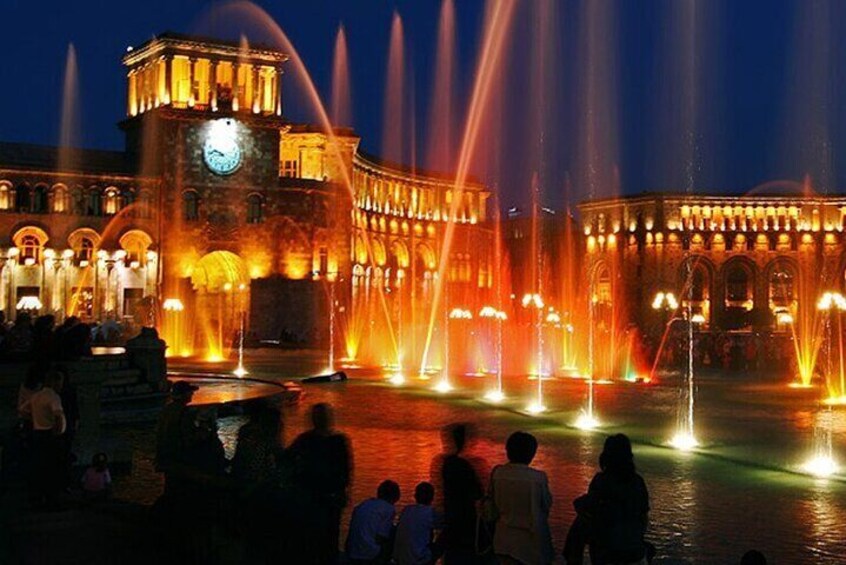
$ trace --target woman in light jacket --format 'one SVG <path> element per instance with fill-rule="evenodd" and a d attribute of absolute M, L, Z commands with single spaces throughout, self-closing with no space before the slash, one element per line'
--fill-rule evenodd
<path fill-rule="evenodd" d="M 507 440 L 506 449 L 509 462 L 494 469 L 491 476 L 490 496 L 495 506 L 497 516 L 493 542 L 494 551 L 502 563 L 519 563 L 527 565 L 542 565 L 553 563 L 554 553 L 548 520 L 552 500 L 546 473 L 529 466 L 536 454 L 538 445 L 536 437 L 524 432 L 515 432 Z"/>

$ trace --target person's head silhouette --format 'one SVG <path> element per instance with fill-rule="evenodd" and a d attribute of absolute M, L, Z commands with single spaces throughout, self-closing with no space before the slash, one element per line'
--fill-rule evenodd
<path fill-rule="evenodd" d="M 750 550 L 745 553 L 741 559 L 741 565 L 767 565 L 767 560 L 765 556 L 760 551 L 754 550 Z"/>
<path fill-rule="evenodd" d="M 518 431 L 510 435 L 506 444 L 506 450 L 508 459 L 510 463 L 515 463 L 529 465 L 535 457 L 538 446 L 538 442 L 534 436 L 526 432 Z"/>
<path fill-rule="evenodd" d="M 431 505 L 434 498 L 434 488 L 432 484 L 428 482 L 420 482 L 415 489 L 415 500 L 418 504 L 425 505 Z"/>
<path fill-rule="evenodd" d="M 377 490 L 377 498 L 385 501 L 391 504 L 395 504 L 400 498 L 400 489 L 398 484 L 391 480 L 384 480 L 379 486 Z"/>
<path fill-rule="evenodd" d="M 326 433 L 330 432 L 333 428 L 334 420 L 333 412 L 331 406 L 327 403 L 319 403 L 312 406 L 311 416 L 312 424 L 315 430 L 319 432 Z"/>
<path fill-rule="evenodd" d="M 601 470 L 617 474 L 627 474 L 634 473 L 635 469 L 633 459 L 633 454 L 630 440 L 625 434 L 616 434 L 607 437 L 605 442 L 603 451 L 599 459 Z"/>
<path fill-rule="evenodd" d="M 442 430 L 442 443 L 446 452 L 454 454 L 460 454 L 466 445 L 468 433 L 468 428 L 467 424 L 461 423 L 445 426 Z"/>

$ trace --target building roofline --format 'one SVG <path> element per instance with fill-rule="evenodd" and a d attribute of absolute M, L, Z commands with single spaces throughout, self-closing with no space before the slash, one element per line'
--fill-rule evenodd
<path fill-rule="evenodd" d="M 846 200 L 846 195 L 840 194 L 786 194 L 782 192 L 768 191 L 741 194 L 719 193 L 715 192 L 699 193 L 649 191 L 634 195 L 624 195 L 613 197 L 607 197 L 582 201 L 578 204 L 578 208 L 591 208 L 621 202 L 629 203 L 647 201 L 689 200 L 718 202 L 733 201 L 744 202 L 764 199 L 776 201 L 795 201 L 800 200 L 833 201 Z"/>
<path fill-rule="evenodd" d="M 455 177 L 447 173 L 419 168 L 413 168 L 404 164 L 396 163 L 359 149 L 356 154 L 356 158 L 377 169 L 383 170 L 386 174 L 399 176 L 414 177 L 418 180 L 432 182 L 439 184 L 455 184 Z M 485 185 L 479 180 L 473 177 L 468 177 L 465 182 L 465 186 L 475 188 L 486 189 Z"/>
<path fill-rule="evenodd" d="M 240 42 L 199 35 L 188 34 L 166 31 L 156 35 L 136 46 L 130 46 L 121 59 L 124 65 L 131 66 L 150 55 L 168 48 L 175 50 L 182 48 L 190 51 L 193 47 L 201 47 L 210 54 L 216 54 L 220 56 L 241 57 L 245 55 Z M 260 43 L 247 44 L 246 60 L 259 60 L 269 63 L 282 64 L 290 58 L 287 54 L 272 46 Z"/>

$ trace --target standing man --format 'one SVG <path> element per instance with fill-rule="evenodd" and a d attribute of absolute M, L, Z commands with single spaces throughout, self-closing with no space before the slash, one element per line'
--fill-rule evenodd
<path fill-rule="evenodd" d="M 313 428 L 299 435 L 288 449 L 294 468 L 293 480 L 296 486 L 303 491 L 314 515 L 314 520 L 309 532 L 304 532 L 309 542 L 310 563 L 332 564 L 337 563 L 339 544 L 341 514 L 348 501 L 348 491 L 352 474 L 352 456 L 348 439 L 345 435 L 333 429 L 334 419 L 331 406 L 325 403 L 313 405 L 311 416 Z"/>
<path fill-rule="evenodd" d="M 55 509 L 58 505 L 58 498 L 63 486 L 63 473 L 67 463 L 64 459 L 63 438 L 67 425 L 60 395 L 63 383 L 63 374 L 56 370 L 50 370 L 47 374 L 43 388 L 33 394 L 29 401 L 32 418 L 33 433 L 32 437 L 33 477 L 32 488 L 36 504 L 44 506 L 48 509 Z"/>

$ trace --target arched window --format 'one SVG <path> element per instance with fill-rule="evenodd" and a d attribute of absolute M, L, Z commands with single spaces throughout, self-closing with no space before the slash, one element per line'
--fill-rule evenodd
<path fill-rule="evenodd" d="M 72 190 L 71 197 L 73 208 L 73 213 L 76 215 L 85 215 L 86 209 L 86 202 L 84 193 L 82 187 L 77 186 Z"/>
<path fill-rule="evenodd" d="M 20 256 L 23 263 L 27 265 L 31 265 L 40 263 L 41 257 L 41 242 L 35 235 L 27 234 L 22 237 L 19 244 Z"/>
<path fill-rule="evenodd" d="M 18 212 L 27 213 L 30 211 L 31 203 L 31 189 L 26 185 L 19 185 L 16 190 L 15 197 L 15 210 Z"/>
<path fill-rule="evenodd" d="M 140 191 L 138 196 L 137 217 L 144 218 L 148 218 L 151 216 L 152 212 L 153 199 L 151 193 L 147 190 Z"/>
<path fill-rule="evenodd" d="M 106 215 L 115 215 L 120 209 L 120 197 L 118 189 L 114 187 L 108 187 L 105 192 L 104 210 Z"/>
<path fill-rule="evenodd" d="M 263 204 L 261 196 L 257 194 L 250 194 L 247 199 L 247 223 L 254 224 L 263 222 Z"/>
<path fill-rule="evenodd" d="M 73 253 L 74 263 L 81 267 L 86 267 L 96 259 L 96 251 L 100 244 L 101 239 L 97 232 L 89 228 L 81 228 L 71 233 L 68 237 L 68 244 Z"/>
<path fill-rule="evenodd" d="M 31 212 L 41 214 L 48 212 L 48 187 L 43 185 L 39 185 L 34 188 L 32 195 L 32 203 Z"/>
<path fill-rule="evenodd" d="M 147 259 L 147 252 L 152 243 L 150 236 L 144 232 L 139 230 L 131 230 L 120 238 L 119 243 L 121 247 L 126 253 L 125 261 L 126 265 L 133 267 L 141 267 L 145 266 Z"/>
<path fill-rule="evenodd" d="M 58 184 L 53 187 L 52 196 L 52 211 L 55 213 L 68 213 L 70 210 L 70 201 L 68 189 L 64 184 Z"/>
<path fill-rule="evenodd" d="M 80 239 L 79 246 L 75 254 L 77 262 L 81 266 L 87 266 L 93 258 L 95 244 L 90 238 L 84 237 Z"/>
<path fill-rule="evenodd" d="M 197 192 L 193 190 L 188 190 L 183 193 L 183 219 L 186 221 L 195 221 L 199 219 L 199 196 Z"/>
<path fill-rule="evenodd" d="M 791 308 L 797 298 L 795 271 L 787 264 L 779 263 L 771 272 L 769 281 L 770 299 L 773 307 Z"/>
<path fill-rule="evenodd" d="M 88 192 L 86 202 L 86 215 L 91 216 L 102 216 L 102 196 L 99 189 L 96 187 L 92 187 Z"/>
<path fill-rule="evenodd" d="M 726 300 L 730 303 L 743 303 L 750 299 L 750 273 L 746 268 L 740 265 L 735 265 L 728 273 L 726 277 Z"/>
<path fill-rule="evenodd" d="M 5 182 L 0 184 L 0 210 L 9 210 L 12 206 L 12 196 L 13 192 L 10 184 Z"/>

